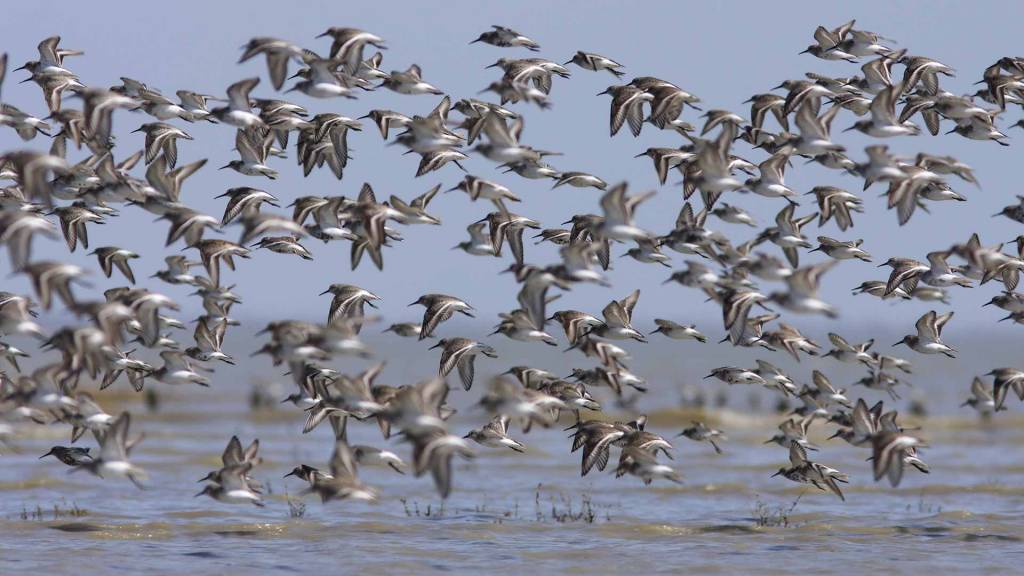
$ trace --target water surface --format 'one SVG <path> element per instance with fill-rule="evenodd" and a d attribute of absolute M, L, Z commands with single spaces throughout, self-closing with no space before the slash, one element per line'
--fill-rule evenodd
<path fill-rule="evenodd" d="M 332 450 L 328 426 L 300 435 L 302 416 L 289 405 L 253 411 L 248 405 L 249 381 L 215 377 L 213 389 L 161 389 L 159 411 L 147 411 L 140 397 L 121 391 L 98 397 L 108 411 L 131 410 L 135 428 L 147 435 L 133 458 L 152 475 L 144 492 L 125 481 L 70 473 L 53 459 L 37 460 L 52 444 L 67 444 L 67 427 L 57 426 L 25 428 L 0 457 L 0 573 L 174 573 L 185 565 L 202 570 L 305 572 L 311 569 L 397 573 L 458 572 L 522 573 L 534 561 L 547 572 L 739 572 L 744 573 L 849 572 L 852 566 L 876 566 L 881 559 L 896 572 L 970 573 L 1010 568 L 1024 560 L 1024 454 L 1024 419 L 1012 398 L 1011 410 L 987 425 L 967 409 L 956 408 L 967 384 L 933 378 L 934 363 L 922 364 L 917 386 L 892 406 L 905 409 L 911 399 L 928 407 L 930 417 L 903 416 L 908 424 L 919 424 L 931 447 L 923 453 L 933 470 L 929 476 L 909 470 L 898 490 L 871 481 L 868 452 L 825 437 L 830 430 L 819 424 L 813 439 L 823 445 L 815 459 L 851 474 L 844 503 L 832 495 L 769 476 L 786 462 L 786 450 L 763 444 L 782 417 L 772 412 L 772 396 L 748 389 L 706 383 L 683 387 L 679 381 L 698 381 L 702 362 L 714 366 L 716 357 L 694 357 L 685 370 L 674 370 L 666 348 L 655 344 L 645 353 L 653 390 L 636 407 L 650 413 L 649 429 L 672 436 L 697 417 L 728 431 L 724 454 L 716 455 L 709 445 L 675 438 L 675 464 L 685 483 L 643 485 L 639 480 L 595 471 L 581 479 L 578 454 L 570 455 L 564 425 L 514 435 L 529 446 L 527 454 L 481 449 L 474 461 L 456 461 L 454 494 L 442 504 L 428 478 L 405 477 L 386 469 L 362 468 L 360 477 L 383 492 L 380 503 L 321 502 L 300 495 L 303 483 L 282 475 L 301 462 L 324 468 Z M 253 472 L 269 489 L 266 508 L 225 504 L 193 496 L 202 486 L 195 481 L 216 466 L 225 442 L 234 433 L 245 443 L 258 436 L 265 462 Z M 472 406 L 480 392 L 452 391 L 452 403 L 461 408 L 450 427 L 461 433 L 485 421 L 485 413 Z M 396 440 L 383 441 L 375 424 L 350 424 L 351 442 L 391 446 L 407 459 L 410 449 Z M 809 373 L 812 366 L 828 366 L 838 383 L 856 379 L 859 368 L 820 361 L 794 368 L 794 374 Z M 408 357 L 409 367 L 394 359 L 384 373 L 387 382 L 436 359 Z M 707 409 L 679 408 L 684 399 L 704 396 Z M 608 410 L 621 419 L 634 416 L 603 396 Z M 859 390 L 869 401 L 886 398 L 880 392 Z M 726 406 L 710 406 L 725 390 Z"/>

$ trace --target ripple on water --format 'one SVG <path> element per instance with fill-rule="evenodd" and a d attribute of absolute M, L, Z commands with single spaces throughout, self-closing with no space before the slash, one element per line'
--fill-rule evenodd
<path fill-rule="evenodd" d="M 84 522 L 72 522 L 68 523 L 64 523 L 51 525 L 47 526 L 52 529 L 64 532 L 74 532 L 78 533 L 83 532 L 97 532 L 102 531 L 106 528 L 97 524 Z"/>
<path fill-rule="evenodd" d="M 223 556 L 214 552 L 210 551 L 196 551 L 190 552 L 183 553 L 183 556 L 200 558 L 209 559 L 222 558 Z"/>
<path fill-rule="evenodd" d="M 1012 542 L 1018 542 L 1022 541 L 1022 538 L 1018 536 L 1001 534 L 986 534 L 968 533 L 960 536 L 959 539 L 966 542 L 973 542 L 985 540 L 990 540 Z"/>

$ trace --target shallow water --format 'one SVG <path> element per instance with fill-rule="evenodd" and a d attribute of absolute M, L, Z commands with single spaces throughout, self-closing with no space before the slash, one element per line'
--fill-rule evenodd
<path fill-rule="evenodd" d="M 456 461 L 455 492 L 442 506 L 429 479 L 403 476 L 386 469 L 361 468 L 360 476 L 383 492 L 380 503 L 321 502 L 299 495 L 303 483 L 281 477 L 299 462 L 324 467 L 332 449 L 328 426 L 300 435 L 302 416 L 289 405 L 255 412 L 247 406 L 248 382 L 222 377 L 211 390 L 161 388 L 160 410 L 149 413 L 139 397 L 122 392 L 98 397 L 108 411 L 128 409 L 136 416 L 132 427 L 147 434 L 132 459 L 151 474 L 143 492 L 126 481 L 70 473 L 53 459 L 37 460 L 52 444 L 66 444 L 68 430 L 61 426 L 25 428 L 0 457 L 0 573 L 155 573 L 179 571 L 183 561 L 202 570 L 306 572 L 310 569 L 398 573 L 471 572 L 521 573 L 530 561 L 548 572 L 754 572 L 762 573 L 841 572 L 882 559 L 896 572 L 919 573 L 928 569 L 965 573 L 1014 567 L 1024 558 L 1024 458 L 1018 448 L 1024 440 L 1024 420 L 1013 399 L 1010 411 L 985 425 L 969 410 L 955 408 L 967 385 L 925 377 L 934 363 L 922 365 L 914 380 L 931 388 L 910 392 L 934 414 L 924 418 L 904 417 L 909 424 L 920 424 L 931 447 L 922 453 L 933 469 L 929 476 L 909 471 L 898 490 L 871 481 L 867 451 L 824 438 L 831 430 L 819 424 L 813 439 L 823 447 L 813 458 L 850 474 L 845 500 L 770 475 L 787 461 L 785 449 L 762 444 L 782 418 L 769 410 L 770 400 L 754 390 L 704 383 L 697 388 L 711 398 L 727 390 L 729 403 L 722 408 L 683 409 L 664 364 L 647 359 L 652 371 L 666 370 L 639 407 L 650 414 L 649 429 L 669 436 L 699 417 L 728 431 L 724 454 L 716 455 L 709 445 L 676 438 L 675 465 L 684 477 L 683 485 L 652 484 L 595 471 L 581 479 L 578 454 L 568 455 L 569 443 L 560 427 L 513 434 L 530 447 L 525 455 L 481 448 L 475 461 Z M 230 505 L 192 497 L 202 486 L 195 481 L 216 465 L 226 439 L 237 433 L 245 443 L 258 436 L 265 461 L 253 474 L 268 486 L 267 507 Z M 486 415 L 471 406 L 480 393 L 452 391 L 452 402 L 461 409 L 450 427 L 460 433 L 483 422 Z M 375 424 L 349 425 L 351 442 L 385 445 Z M 824 365 L 837 375 L 860 373 L 856 367 L 825 363 L 801 365 L 799 373 Z M 410 355 L 407 367 L 392 359 L 385 376 L 422 370 Z M 686 372 L 699 373 L 716 358 L 695 358 Z M 392 439 L 388 444 L 408 459 L 408 448 Z M 668 359 L 656 343 L 644 354 Z M 881 392 L 865 391 L 867 400 L 883 399 Z M 305 511 L 297 518 L 288 500 Z M 486 384 L 486 372 L 478 375 L 478 388 Z"/>

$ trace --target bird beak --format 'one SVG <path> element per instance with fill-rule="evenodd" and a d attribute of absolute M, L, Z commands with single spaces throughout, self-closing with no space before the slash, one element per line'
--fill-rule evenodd
<path fill-rule="evenodd" d="M 327 31 L 315 37 L 318 38 L 324 37 L 330 35 L 329 31 Z"/>
<path fill-rule="evenodd" d="M 219 168 L 218 170 L 221 170 L 226 169 L 231 167 L 230 163 Z"/>
<path fill-rule="evenodd" d="M 803 54 L 811 52 L 809 46 L 808 48 L 798 53 L 799 54 Z"/>
<path fill-rule="evenodd" d="M 951 130 L 946 132 L 947 135 L 952 133 L 956 132 L 956 128 L 955 128 Z"/>
<path fill-rule="evenodd" d="M 328 289 L 318 294 L 320 295 L 324 295 L 330 293 L 330 289 Z"/>
<path fill-rule="evenodd" d="M 38 458 L 41 459 L 42 459 L 53 454 L 54 453 L 52 449 L 50 451 L 43 455 Z"/>
<path fill-rule="evenodd" d="M 443 344 L 440 342 L 439 342 L 433 346 L 427 349 L 430 350 L 440 347 Z"/>
<path fill-rule="evenodd" d="M 294 476 L 296 475 L 294 470 L 283 476 L 283 478 L 286 478 L 290 476 Z"/>
<path fill-rule="evenodd" d="M 856 125 L 853 125 L 843 130 L 843 132 L 847 132 L 856 129 Z"/>
<path fill-rule="evenodd" d="M 782 472 L 782 470 L 780 470 L 775 473 L 776 474 L 771 475 L 771 477 L 775 477 L 781 474 Z"/>
<path fill-rule="evenodd" d="M 569 60 L 571 61 L 564 62 L 562 65 L 564 66 L 570 64 L 574 62 L 574 60 Z"/>
<path fill-rule="evenodd" d="M 837 430 L 837 431 L 826 439 L 830 440 L 840 436 L 842 434 L 842 430 Z"/>

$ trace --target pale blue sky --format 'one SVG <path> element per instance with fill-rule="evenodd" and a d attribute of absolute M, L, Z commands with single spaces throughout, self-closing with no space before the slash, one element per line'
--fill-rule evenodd
<path fill-rule="evenodd" d="M 729 108 L 747 117 L 743 100 L 809 70 L 841 77 L 860 73 L 857 66 L 797 54 L 809 44 L 816 24 L 834 26 L 856 16 L 858 26 L 899 40 L 899 47 L 946 62 L 960 73 L 942 85 L 956 94 L 972 91 L 984 68 L 1001 56 L 1019 53 L 1019 27 L 1024 8 L 1013 3 L 982 11 L 967 3 L 802 4 L 785 2 L 748 4 L 690 3 L 633 4 L 613 2 L 277 3 L 258 1 L 235 3 L 181 1 L 156 4 L 17 3 L 5 6 L 4 50 L 10 53 L 11 69 L 35 56 L 35 44 L 50 34 L 63 35 L 63 46 L 85 50 L 86 55 L 67 62 L 87 85 L 111 85 L 122 75 L 141 80 L 169 95 L 181 88 L 220 94 L 229 83 L 255 74 L 264 79 L 253 96 L 274 97 L 262 57 L 238 66 L 239 47 L 254 35 L 276 36 L 325 53 L 330 39 L 313 39 L 330 26 L 354 26 L 372 31 L 388 40 L 382 69 L 389 70 L 420 64 L 425 79 L 457 98 L 471 96 L 498 77 L 498 70 L 482 68 L 500 57 L 529 57 L 532 52 L 467 43 L 493 23 L 514 27 L 542 44 L 539 56 L 563 63 L 578 49 L 601 53 L 624 63 L 628 77 L 654 74 L 701 96 L 704 108 Z M 366 264 L 350 273 L 347 242 L 325 245 L 307 238 L 314 263 L 261 251 L 225 277 L 245 297 L 238 316 L 319 318 L 326 314 L 329 298 L 315 296 L 334 281 L 358 284 L 384 297 L 382 311 L 388 321 L 417 320 L 419 311 L 404 306 L 422 292 L 445 292 L 464 297 L 488 320 L 515 306 L 516 286 L 509 277 L 496 275 L 509 261 L 468 256 L 448 249 L 465 238 L 465 227 L 491 210 L 454 193 L 437 197 L 431 208 L 445 223 L 444 227 L 403 227 L 406 240 L 386 252 L 384 274 Z M 876 187 L 864 194 L 866 213 L 855 217 L 856 227 L 844 234 L 831 223 L 819 232 L 814 223 L 806 230 L 811 238 L 821 233 L 843 239 L 861 238 L 879 262 L 890 256 L 923 257 L 927 251 L 965 240 L 976 229 L 986 244 L 1009 240 L 1024 229 L 1008 220 L 989 217 L 1021 192 L 1014 173 L 1024 133 L 1012 128 L 1013 148 L 951 136 L 907 138 L 887 141 L 896 152 L 951 154 L 974 166 L 983 188 L 950 180 L 971 201 L 936 205 L 900 229 Z M 463 176 L 454 166 L 414 180 L 417 158 L 385 145 L 372 125 L 350 137 L 353 158 L 341 183 L 321 169 L 303 180 L 289 148 L 289 159 L 272 162 L 283 176 L 274 183 L 215 169 L 234 157 L 232 127 L 184 125 L 197 140 L 179 143 L 179 164 L 207 157 L 211 162 L 185 185 L 183 200 L 219 218 L 224 202 L 212 198 L 232 186 L 259 186 L 287 203 L 300 194 L 356 194 L 362 182 L 371 182 L 381 198 L 393 193 L 409 200 L 439 182 L 449 188 Z M 632 157 L 650 146 L 678 146 L 680 137 L 647 126 L 637 140 L 626 132 L 608 138 L 608 96 L 594 96 L 613 82 L 613 76 L 572 67 L 572 79 L 555 79 L 550 111 L 522 104 L 513 107 L 526 115 L 524 142 L 566 153 L 551 162 L 560 169 L 590 171 L 610 182 L 628 180 L 635 192 L 658 188 L 651 161 Z M 620 298 L 637 286 L 644 289 L 636 317 L 668 316 L 681 321 L 697 320 L 713 336 L 721 336 L 720 314 L 699 292 L 661 283 L 669 269 L 624 259 L 615 261 L 614 288 L 578 287 L 555 305 L 597 311 L 612 298 Z M 846 262 L 824 279 L 824 294 L 843 309 L 843 321 L 870 327 L 908 328 L 931 305 L 917 302 L 898 306 L 848 292 L 863 280 L 884 276 L 870 264 Z M 489 160 L 473 157 L 465 165 L 472 173 L 504 183 L 525 200 L 513 209 L 554 227 L 576 212 L 596 211 L 599 191 L 566 188 L 550 191 L 550 183 L 500 174 Z M 89 230 L 93 246 L 120 244 L 144 255 L 134 266 L 140 279 L 161 268 L 166 225 L 137 210 L 126 209 L 121 217 Z M 411 114 L 428 112 L 438 100 L 431 96 L 401 96 L 380 89 L 354 100 L 314 100 L 296 92 L 287 96 L 315 112 L 335 111 L 357 118 L 373 108 L 391 108 Z M 977 308 L 997 291 L 995 285 L 954 293 L 958 324 L 992 329 L 994 334 L 1017 334 L 1020 328 L 996 323 L 1001 311 Z M 679 186 L 667 185 L 637 212 L 641 224 L 660 233 L 670 229 L 682 200 Z M 860 180 L 796 162 L 786 181 L 801 192 L 825 183 L 860 191 Z M 17 84 L 24 72 L 9 73 L 2 96 L 25 110 L 42 115 L 46 110 L 34 84 Z M 115 115 L 119 159 L 142 145 L 142 134 L 127 134 L 150 117 L 121 111 Z M 782 201 L 747 196 L 726 199 L 749 209 L 767 225 Z M 38 241 L 36 257 L 68 258 L 63 242 Z M 527 247 L 527 261 L 544 265 L 558 259 L 553 247 Z M 847 133 L 836 137 L 860 161 L 867 139 Z M 753 230 L 712 220 L 712 226 L 743 242 Z M 99 289 L 120 283 L 104 279 L 93 260 L 80 251 L 71 259 L 91 265 Z M 24 147 L 12 131 L 0 130 L 0 150 Z M 184 290 L 152 282 L 148 286 L 186 301 Z M 29 290 L 23 279 L 4 279 L 4 289 Z M 757 163 L 765 156 L 738 145 L 735 151 Z M 845 112 L 835 122 L 836 133 L 856 120 Z M 1004 127 L 1021 117 L 1017 107 L 999 121 Z M 817 323 L 811 318 L 790 318 L 803 326 Z M 49 145 L 43 137 L 26 145 L 37 148 Z M 686 110 L 683 118 L 698 124 L 695 111 Z M 684 256 L 672 253 L 674 266 L 683 266 Z M 226 237 L 236 240 L 239 228 L 230 228 Z M 797 214 L 814 210 L 807 201 Z"/>

